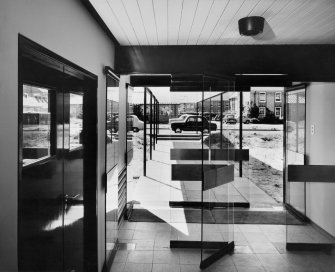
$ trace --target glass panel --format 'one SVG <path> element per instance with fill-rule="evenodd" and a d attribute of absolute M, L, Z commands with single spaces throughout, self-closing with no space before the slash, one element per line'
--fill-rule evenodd
<path fill-rule="evenodd" d="M 108 172 L 116 165 L 118 161 L 118 141 L 119 119 L 119 82 L 116 80 L 108 76 L 107 79 L 107 112 L 106 135 L 106 171 Z"/>
<path fill-rule="evenodd" d="M 304 165 L 305 150 L 304 145 L 305 147 L 305 88 L 299 90 L 287 92 L 286 95 L 286 166 L 291 165 Z M 290 204 L 292 207 L 303 214 L 305 214 L 305 182 L 296 182 L 292 183 L 286 182 L 286 203 Z M 285 180 L 287 181 L 287 175 Z"/>
<path fill-rule="evenodd" d="M 228 89 L 229 91 L 229 80 L 209 77 L 204 77 L 203 80 L 204 92 L 203 90 L 202 113 L 203 117 L 202 128 L 203 164 L 203 170 L 202 199 L 203 203 L 202 214 L 202 225 L 201 232 L 202 236 L 201 267 L 205 268 L 206 266 L 214 261 L 213 255 L 233 244 L 229 244 L 234 241 L 234 227 L 233 229 L 234 213 L 232 204 L 231 192 L 233 187 L 232 183 L 234 179 L 234 158 L 235 154 L 234 150 L 235 140 L 235 136 L 233 130 L 236 123 L 236 119 L 233 123 L 235 111 L 237 110 L 236 97 L 234 93 L 230 93 L 229 98 L 229 107 L 233 110 L 226 119 L 227 127 L 223 128 L 220 122 L 221 106 L 223 103 L 221 93 Z M 213 86 L 219 86 L 222 85 L 222 88 L 213 88 Z"/>
<path fill-rule="evenodd" d="M 118 231 L 118 166 L 117 168 L 118 160 L 118 142 L 119 120 L 119 81 L 116 79 L 108 75 L 107 77 L 106 104 L 106 174 L 106 261 L 109 262 L 111 257 L 112 251 L 115 250 L 115 246 L 117 239 Z"/>
<path fill-rule="evenodd" d="M 70 150 L 82 146 L 82 139 L 83 119 L 83 95 L 79 94 L 70 93 Z"/>
<path fill-rule="evenodd" d="M 56 105 L 56 101 L 61 103 L 57 107 L 63 109 L 63 98 L 62 94 L 57 94 L 60 99 L 56 99 L 57 90 L 49 90 L 35 86 L 23 85 L 22 109 L 18 109 L 22 112 L 23 119 L 22 144 L 23 165 L 21 173 L 21 178 L 19 186 L 19 223 L 18 227 L 19 267 L 20 271 L 60 271 L 63 267 L 63 237 L 63 206 L 62 202 L 63 190 L 63 160 L 60 152 L 56 156 L 48 157 L 53 154 L 52 149 L 57 138 L 59 149 L 57 150 L 62 151 L 63 145 L 63 125 L 60 125 L 58 130 L 55 130 L 56 121 L 61 124 L 63 123 L 63 110 L 55 112 Z M 49 158 L 40 163 L 39 161 L 45 158 Z M 60 76 L 56 72 L 53 76 Z"/>
<path fill-rule="evenodd" d="M 145 119 L 144 110 L 144 92 L 142 88 L 133 89 L 129 87 L 128 90 L 128 100 L 129 106 L 127 106 L 128 119 L 129 125 L 128 124 L 129 129 L 127 133 L 127 162 L 128 160 L 127 169 L 127 203 L 129 204 L 128 209 L 137 208 L 137 203 L 143 202 L 140 200 L 141 195 L 135 192 L 137 191 L 140 178 L 143 176 L 143 164 L 144 128 L 144 117 Z"/>
<path fill-rule="evenodd" d="M 51 120 L 50 97 L 50 92 L 48 89 L 27 85 L 23 85 L 23 165 L 30 164 L 47 157 L 51 156 Z"/>

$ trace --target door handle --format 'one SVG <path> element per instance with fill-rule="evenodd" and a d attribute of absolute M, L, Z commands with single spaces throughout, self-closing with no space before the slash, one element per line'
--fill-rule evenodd
<path fill-rule="evenodd" d="M 80 195 L 81 194 L 75 194 L 77 195 L 70 196 L 66 194 L 64 197 L 65 202 L 74 201 L 78 199 Z"/>

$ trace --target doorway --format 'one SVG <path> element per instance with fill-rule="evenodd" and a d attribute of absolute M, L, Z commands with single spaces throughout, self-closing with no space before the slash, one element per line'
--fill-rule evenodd
<path fill-rule="evenodd" d="M 96 133 L 97 119 L 96 111 L 97 95 L 97 77 L 58 56 L 46 49 L 19 35 L 19 157 L 19 179 L 19 228 L 18 232 L 19 244 L 19 271 L 93 271 L 97 269 L 96 190 L 96 158 L 97 137 Z"/>

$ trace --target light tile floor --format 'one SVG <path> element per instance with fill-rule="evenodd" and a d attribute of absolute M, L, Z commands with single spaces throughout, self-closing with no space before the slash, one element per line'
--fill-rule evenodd
<path fill-rule="evenodd" d="M 237 272 L 246 271 L 271 271 L 275 272 L 280 271 L 286 272 L 331 271 L 335 271 L 335 253 L 331 254 L 327 254 L 323 252 L 288 252 L 285 248 L 285 239 L 286 226 L 278 225 L 234 225 L 234 231 L 235 249 L 234 253 L 225 256 L 204 271 L 218 272 L 231 271 Z M 170 249 L 169 244 L 171 239 L 183 239 L 195 232 L 200 232 L 200 224 L 195 224 L 177 225 L 173 226 L 167 223 L 144 223 L 124 222 L 119 231 L 124 235 L 120 242 L 128 244 L 127 249 L 119 250 L 116 254 L 111 272 L 157 272 L 173 272 L 200 271 L 199 266 L 201 258 L 201 254 L 200 249 Z M 218 226 L 207 226 L 209 235 Z M 227 231 L 227 227 L 218 227 L 222 232 Z M 204 256 L 208 256 L 209 252 L 204 251 Z"/>

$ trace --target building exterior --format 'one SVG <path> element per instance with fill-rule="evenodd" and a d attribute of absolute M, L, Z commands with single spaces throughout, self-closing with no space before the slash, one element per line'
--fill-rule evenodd
<path fill-rule="evenodd" d="M 178 114 L 182 114 L 186 112 L 195 112 L 197 111 L 196 107 L 196 103 L 182 103 L 178 105 Z"/>
<path fill-rule="evenodd" d="M 284 98 L 284 92 L 283 88 L 252 88 L 250 92 L 250 107 L 255 106 L 259 107 L 259 119 L 264 118 L 267 114 L 272 113 L 274 114 L 276 118 L 283 119 L 284 109 L 283 107 L 284 103 L 283 104 Z"/>

